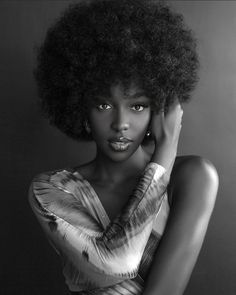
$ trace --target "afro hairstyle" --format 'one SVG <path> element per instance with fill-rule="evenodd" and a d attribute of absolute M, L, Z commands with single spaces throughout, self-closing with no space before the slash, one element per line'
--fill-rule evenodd
<path fill-rule="evenodd" d="M 95 95 L 109 95 L 109 91 L 112 84 L 119 80 L 127 88 L 133 80 L 142 89 L 151 100 L 151 107 L 157 112 L 169 106 L 177 99 L 181 102 L 187 102 L 198 80 L 198 73 L 199 62 L 196 50 L 196 39 L 193 33 L 185 24 L 182 15 L 172 10 L 169 5 L 162 1 L 150 0 L 83 0 L 77 3 L 70 4 L 55 21 L 48 30 L 44 41 L 37 48 L 37 59 L 34 74 L 37 84 L 40 108 L 44 116 L 49 119 L 49 122 L 70 137 L 76 140 L 92 140 L 91 135 L 86 132 L 85 123 L 87 116 L 88 100 Z"/>

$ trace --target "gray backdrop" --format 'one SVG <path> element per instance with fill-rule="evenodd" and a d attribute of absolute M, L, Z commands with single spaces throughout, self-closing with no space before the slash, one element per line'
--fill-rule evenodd
<path fill-rule="evenodd" d="M 46 240 L 28 204 L 27 197 L 28 188 L 33 176 L 40 172 L 82 163 L 90 159 L 94 153 L 94 146 L 75 142 L 52 127 L 40 116 L 36 103 L 37 92 L 32 74 L 35 58 L 33 47 L 42 40 L 48 27 L 70 1 L 0 1 L 0 53 L 1 126 L 1 216 L 0 214 L 2 256 L 0 264 L 0 294 L 32 294 L 36 295 L 63 294 L 67 293 L 58 258 Z M 191 103 L 185 106 L 184 121 L 180 143 L 179 154 L 197 154 L 207 158 L 215 164 L 220 176 L 220 186 L 216 205 L 202 250 L 185 294 L 190 295 L 236 295 L 236 252 L 236 207 L 235 192 L 236 160 L 235 156 L 236 138 L 235 116 L 236 104 L 236 1 L 171 1 L 172 5 L 178 11 L 183 13 L 188 24 L 194 30 L 199 41 L 198 46 L 201 61 L 200 80 Z"/>

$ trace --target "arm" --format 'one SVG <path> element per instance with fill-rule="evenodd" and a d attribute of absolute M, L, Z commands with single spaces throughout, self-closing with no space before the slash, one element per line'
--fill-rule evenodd
<path fill-rule="evenodd" d="M 161 116 L 153 115 L 152 122 L 152 131 L 155 143 L 155 149 L 152 158 L 153 161 L 157 161 L 163 165 L 168 171 L 167 175 L 171 175 L 169 188 L 170 187 L 172 191 L 172 205 L 168 222 L 162 239 L 155 254 L 149 274 L 146 281 L 143 295 L 179 295 L 183 293 L 188 281 L 202 245 L 210 218 L 212 213 L 218 188 L 218 176 L 216 171 L 211 163 L 198 157 L 187 157 L 187 161 L 183 161 L 175 166 L 172 172 L 173 160 L 173 156 L 175 157 L 177 150 L 183 112 L 177 100 L 169 109 L 167 114 L 162 113 Z"/>
<path fill-rule="evenodd" d="M 173 190 L 171 211 L 164 235 L 155 254 L 154 259 L 145 284 L 143 295 L 178 295 L 183 294 L 195 264 L 203 242 L 211 215 L 214 207 L 218 186 L 218 176 L 216 171 L 211 163 L 198 157 L 190 157 L 175 169 L 174 167 L 171 179 L 171 185 Z"/>
<path fill-rule="evenodd" d="M 137 186 L 121 214 L 103 232 L 96 224 L 96 222 L 83 206 L 79 199 L 78 190 L 76 190 L 75 178 L 72 174 L 64 175 L 63 180 L 60 173 L 48 174 L 41 174 L 34 179 L 30 188 L 29 197 L 30 204 L 48 238 L 51 243 L 61 255 L 65 255 L 78 269 L 80 273 L 97 283 L 100 287 L 104 286 L 108 286 L 136 276 L 138 271 L 138 267 L 145 247 L 152 229 L 155 216 L 159 209 L 161 204 L 163 195 L 166 190 L 167 184 L 164 168 L 154 163 L 150 163 L 147 167 Z M 104 272 L 106 275 L 106 281 L 104 278 Z"/>

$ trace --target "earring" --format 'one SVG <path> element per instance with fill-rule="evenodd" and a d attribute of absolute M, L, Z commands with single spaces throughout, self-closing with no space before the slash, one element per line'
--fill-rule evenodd
<path fill-rule="evenodd" d="M 148 138 L 151 134 L 151 131 L 149 129 L 146 133 L 146 135 Z"/>
<path fill-rule="evenodd" d="M 87 120 L 84 122 L 84 126 L 87 133 L 90 134 L 91 133 L 91 129 Z"/>

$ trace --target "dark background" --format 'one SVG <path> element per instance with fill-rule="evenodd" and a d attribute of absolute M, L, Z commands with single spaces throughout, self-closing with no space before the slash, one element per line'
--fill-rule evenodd
<path fill-rule="evenodd" d="M 42 41 L 49 26 L 70 1 L 0 1 L 0 53 L 1 145 L 0 157 L 1 161 L 1 201 L 0 227 L 1 231 L 0 294 L 63 295 L 67 293 L 59 261 L 56 254 L 46 240 L 28 204 L 27 195 L 29 185 L 34 175 L 40 172 L 82 163 L 90 160 L 94 153 L 94 144 L 76 143 L 49 125 L 40 115 L 36 103 L 37 92 L 32 73 L 35 61 L 34 46 Z M 198 154 L 212 161 L 217 168 L 220 178 L 220 186 L 216 205 L 202 250 L 185 294 L 190 295 L 236 295 L 236 254 L 236 208 L 235 193 L 236 159 L 235 155 L 236 141 L 236 130 L 235 126 L 236 108 L 236 1 L 171 1 L 172 6 L 178 11 L 183 13 L 188 24 L 194 30 L 199 41 L 199 52 L 201 61 L 200 80 L 191 103 L 185 107 L 179 154 Z"/>

